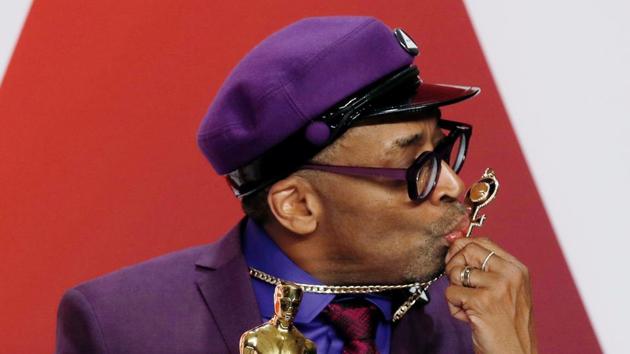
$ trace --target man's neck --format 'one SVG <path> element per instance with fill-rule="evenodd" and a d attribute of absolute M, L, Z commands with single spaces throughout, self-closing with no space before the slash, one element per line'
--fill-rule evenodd
<path fill-rule="evenodd" d="M 370 271 L 361 268 L 354 262 L 343 255 L 336 254 L 336 249 L 329 244 L 330 240 L 335 240 L 334 236 L 326 235 L 320 230 L 308 235 L 301 235 L 293 233 L 276 222 L 269 222 L 262 226 L 269 236 L 283 252 L 289 258 L 299 267 L 311 275 L 323 284 L 330 285 L 339 285 L 360 284 L 365 281 L 365 274 Z M 378 271 L 377 268 L 372 271 Z"/>

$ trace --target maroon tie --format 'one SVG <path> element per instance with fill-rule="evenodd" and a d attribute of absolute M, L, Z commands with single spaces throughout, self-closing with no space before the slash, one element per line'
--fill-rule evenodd
<path fill-rule="evenodd" d="M 365 300 L 359 299 L 360 300 L 347 301 L 329 304 L 324 312 L 339 335 L 343 338 L 344 342 L 343 354 L 379 354 L 374 340 L 376 332 L 378 309 L 372 304 Z"/>

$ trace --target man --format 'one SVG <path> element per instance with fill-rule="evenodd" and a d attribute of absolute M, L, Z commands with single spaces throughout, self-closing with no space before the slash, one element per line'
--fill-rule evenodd
<path fill-rule="evenodd" d="M 316 344 L 319 353 L 455 353 L 476 351 L 486 353 L 535 353 L 529 282 L 526 267 L 488 239 L 464 239 L 469 217 L 459 200 L 465 188 L 456 173 L 462 168 L 473 129 L 468 125 L 441 119 L 439 107 L 475 96 L 478 88 L 423 84 L 413 61 L 419 49 L 403 30 L 391 30 L 377 19 L 362 17 L 330 17 L 304 19 L 270 36 L 250 52 L 232 72 L 217 95 L 199 129 L 198 143 L 218 174 L 226 175 L 234 193 L 241 199 L 247 217 L 217 243 L 174 253 L 94 280 L 70 290 L 60 303 L 57 348 L 59 353 L 236 353 L 241 334 L 273 317 L 273 283 L 286 280 L 300 284 L 306 289 L 294 326 Z M 428 287 L 428 299 L 418 289 L 418 282 Z M 445 270 L 446 276 L 435 280 Z"/>

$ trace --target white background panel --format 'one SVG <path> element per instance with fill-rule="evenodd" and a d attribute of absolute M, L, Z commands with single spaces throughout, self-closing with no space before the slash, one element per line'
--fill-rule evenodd
<path fill-rule="evenodd" d="M 2 81 L 12 53 L 31 5 L 32 1 L 28 0 L 2 0 L 0 3 L 0 84 Z"/>
<path fill-rule="evenodd" d="M 628 353 L 627 320 L 630 316 L 630 253 L 629 208 L 630 194 L 630 117 L 627 112 L 630 92 L 630 1 L 497 1 L 469 0 L 465 3 L 518 137 L 585 305 L 605 353 Z"/>

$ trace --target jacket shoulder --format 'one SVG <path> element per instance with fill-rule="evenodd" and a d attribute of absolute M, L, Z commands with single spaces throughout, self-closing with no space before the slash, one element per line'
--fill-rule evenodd
<path fill-rule="evenodd" d="M 141 262 L 95 278 L 77 285 L 75 289 L 89 297 L 98 293 L 129 292 L 137 295 L 141 287 L 153 290 L 166 290 L 176 283 L 195 282 L 195 261 L 204 254 L 212 250 L 213 244 L 207 244 L 173 252 Z"/>
<path fill-rule="evenodd" d="M 160 352 L 179 353 L 197 353 L 212 347 L 222 348 L 223 341 L 197 286 L 200 273 L 208 271 L 194 264 L 208 252 L 216 254 L 215 244 L 208 244 L 174 252 L 133 265 L 80 284 L 65 293 L 59 306 L 57 332 L 57 352 L 70 353 L 111 353 L 120 352 L 133 353 Z"/>

